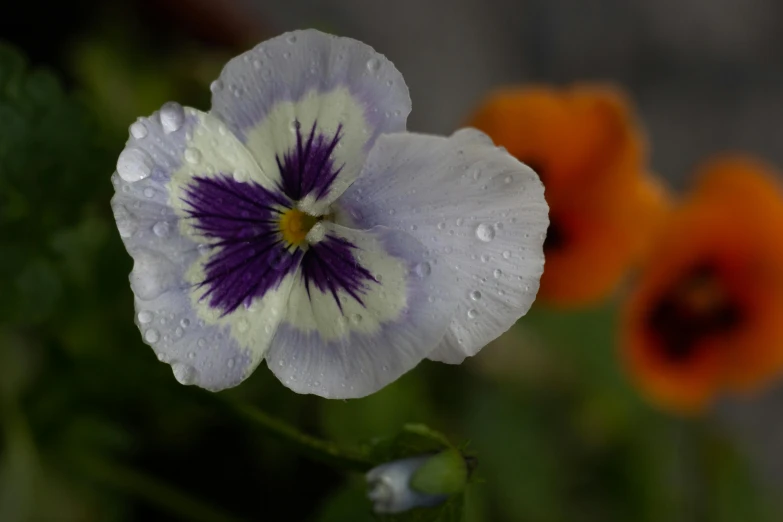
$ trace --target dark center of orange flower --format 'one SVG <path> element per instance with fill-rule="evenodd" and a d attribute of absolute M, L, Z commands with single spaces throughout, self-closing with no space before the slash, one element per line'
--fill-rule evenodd
<path fill-rule="evenodd" d="M 656 339 L 664 357 L 671 362 L 681 362 L 690 358 L 695 352 L 701 342 L 728 333 L 736 327 L 742 319 L 742 311 L 723 286 L 716 268 L 710 264 L 700 264 L 692 269 L 665 293 L 659 299 L 652 308 L 647 318 L 647 325 L 652 336 Z"/>
<path fill-rule="evenodd" d="M 550 221 L 543 247 L 544 247 L 545 256 L 563 248 L 566 239 L 564 234 L 564 230 L 558 219 L 553 215 L 550 216 Z"/>
<path fill-rule="evenodd" d="M 550 222 L 544 244 L 544 249 L 545 255 L 554 253 L 560 250 L 565 246 L 566 240 L 565 229 L 557 214 L 552 211 L 550 201 Z M 519 160 L 527 165 L 537 173 L 542 182 L 546 186 L 549 177 L 547 171 L 539 160 L 531 159 L 526 159 L 522 158 Z"/>

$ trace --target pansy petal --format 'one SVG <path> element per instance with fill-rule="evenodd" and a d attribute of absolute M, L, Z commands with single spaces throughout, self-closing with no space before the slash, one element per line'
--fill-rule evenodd
<path fill-rule="evenodd" d="M 270 216 L 292 204 L 261 171 L 245 147 L 212 116 L 169 103 L 149 118 L 142 118 L 131 126 L 131 137 L 118 161 L 118 173 L 112 178 L 116 191 L 112 205 L 120 234 L 134 262 L 131 278 L 139 327 L 144 341 L 154 349 L 160 360 L 170 364 L 178 381 L 217 390 L 239 384 L 260 363 L 275 331 L 290 288 L 299 258 L 278 244 L 278 230 L 270 225 Z"/>
<path fill-rule="evenodd" d="M 329 205 L 358 175 L 368 152 L 380 134 L 404 130 L 406 119 L 411 107 L 408 90 L 401 75 L 390 61 L 365 44 L 349 38 L 337 37 L 312 30 L 290 32 L 269 40 L 230 61 L 213 85 L 213 113 L 228 125 L 250 150 L 264 171 L 278 171 L 278 163 L 282 165 L 280 182 L 292 199 L 299 201 L 302 208 L 314 216 L 326 213 Z"/>
<path fill-rule="evenodd" d="M 429 357 L 444 362 L 459 363 L 505 331 L 529 309 L 536 295 L 544 264 L 543 245 L 548 224 L 548 209 L 543 193 L 543 187 L 536 173 L 501 149 L 495 147 L 487 136 L 473 129 L 465 129 L 448 138 L 409 134 L 392 134 L 381 137 L 372 151 L 362 175 L 336 203 L 337 222 L 360 228 L 385 226 L 409 232 L 456 272 L 458 305 L 450 327 L 440 347 Z"/>
<path fill-rule="evenodd" d="M 285 315 L 267 355 L 268 366 L 286 386 L 299 393 L 312 393 L 328 398 L 353 398 L 366 396 L 380 389 L 414 367 L 436 347 L 446 331 L 455 306 L 451 294 L 453 275 L 445 263 L 431 257 L 420 243 L 406 233 L 381 227 L 366 231 L 353 230 L 328 222 L 321 222 L 312 229 L 309 237 L 312 242 L 299 268 L 300 281 L 293 286 Z"/>

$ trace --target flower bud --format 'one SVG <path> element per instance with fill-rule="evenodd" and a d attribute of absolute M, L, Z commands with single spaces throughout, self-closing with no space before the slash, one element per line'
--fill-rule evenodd
<path fill-rule="evenodd" d="M 425 455 L 398 460 L 381 465 L 369 471 L 366 476 L 369 487 L 368 496 L 373 503 L 374 512 L 384 514 L 400 513 L 416 507 L 433 507 L 445 501 L 451 495 L 463 490 L 467 481 L 468 472 L 465 460 L 458 450 L 450 449 L 434 455 Z"/>

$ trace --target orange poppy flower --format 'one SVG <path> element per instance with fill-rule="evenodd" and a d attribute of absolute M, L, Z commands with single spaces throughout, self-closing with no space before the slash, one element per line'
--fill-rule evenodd
<path fill-rule="evenodd" d="M 649 261 L 627 303 L 621 335 L 622 355 L 633 377 L 652 400 L 662 406 L 686 412 L 698 411 L 723 389 L 746 390 L 758 387 L 783 369 L 783 196 L 769 168 L 751 159 L 732 157 L 714 161 L 702 168 L 695 191 L 669 218 L 651 252 Z"/>
<path fill-rule="evenodd" d="M 652 230 L 667 208 L 665 194 L 660 185 L 646 173 L 646 148 L 644 139 L 624 97 L 613 88 L 597 86 L 577 86 L 569 89 L 557 90 L 543 87 L 504 90 L 492 94 L 469 120 L 469 124 L 487 133 L 494 141 L 538 172 L 545 186 L 551 222 L 544 248 L 546 261 L 538 297 L 542 301 L 561 306 L 581 306 L 603 299 L 614 290 L 628 269 L 645 250 Z"/>

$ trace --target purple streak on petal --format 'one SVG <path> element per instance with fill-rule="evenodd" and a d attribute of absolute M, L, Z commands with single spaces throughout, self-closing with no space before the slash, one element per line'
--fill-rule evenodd
<path fill-rule="evenodd" d="M 352 251 L 358 248 L 352 243 L 340 237 L 328 235 L 322 241 L 311 246 L 302 258 L 302 276 L 309 296 L 311 284 L 323 293 L 330 292 L 342 312 L 342 305 L 337 292 L 342 289 L 363 306 L 362 296 L 369 281 L 378 282 L 367 269 L 362 266 L 354 256 Z"/>
<path fill-rule="evenodd" d="M 285 275 L 296 270 L 302 255 L 302 250 L 289 251 L 277 228 L 280 214 L 291 207 L 291 203 L 284 195 L 270 191 L 253 182 L 241 183 L 224 174 L 214 178 L 194 177 L 192 183 L 187 187 L 184 201 L 189 207 L 187 211 L 191 219 L 195 220 L 194 227 L 206 237 L 214 240 L 209 244 L 214 250 L 205 267 L 206 276 L 199 286 L 208 288 L 201 299 L 209 299 L 210 306 L 221 309 L 224 315 L 232 312 L 243 304 L 249 305 L 254 298 L 263 296 L 269 290 L 278 287 Z"/>
<path fill-rule="evenodd" d="M 282 180 L 282 191 L 295 202 L 312 193 L 318 199 L 323 198 L 328 192 L 330 187 L 341 171 L 344 166 L 336 167 L 332 158 L 333 153 L 342 136 L 342 124 L 339 125 L 334 135 L 330 138 L 317 130 L 317 122 L 314 122 L 307 137 L 303 136 L 299 122 L 295 120 L 296 145 L 282 156 L 278 155 L 276 159 Z"/>

